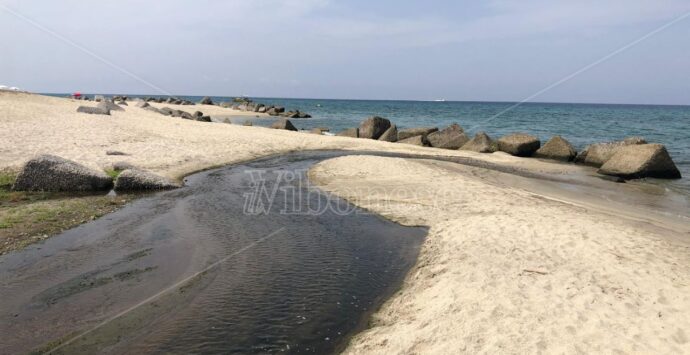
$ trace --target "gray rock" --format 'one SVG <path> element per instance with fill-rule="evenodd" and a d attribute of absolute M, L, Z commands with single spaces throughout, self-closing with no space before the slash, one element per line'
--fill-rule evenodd
<path fill-rule="evenodd" d="M 253 125 L 252 121 L 248 120 L 246 120 L 243 124 L 243 126 L 253 126 Z"/>
<path fill-rule="evenodd" d="M 196 120 L 202 122 L 212 122 L 212 120 L 210 116 L 202 116 L 200 117 L 196 117 Z"/>
<path fill-rule="evenodd" d="M 421 146 L 429 146 L 428 142 L 425 136 L 421 135 L 415 135 L 417 136 L 410 137 L 402 140 L 398 140 L 397 143 L 407 144 Z"/>
<path fill-rule="evenodd" d="M 200 104 L 209 105 L 213 105 L 213 101 L 209 98 L 211 97 L 204 97 L 200 102 Z"/>
<path fill-rule="evenodd" d="M 162 111 L 157 108 L 153 106 L 148 105 L 148 106 L 143 107 L 143 109 L 153 112 L 161 114 L 165 114 Z"/>
<path fill-rule="evenodd" d="M 267 114 L 271 116 L 277 116 L 285 112 L 283 107 L 272 107 L 266 111 Z M 242 107 L 242 105 L 240 105 L 240 111 Z"/>
<path fill-rule="evenodd" d="M 278 121 L 274 122 L 271 126 L 271 128 L 276 129 L 280 129 L 292 131 L 297 131 L 297 129 L 289 120 L 285 119 L 279 119 Z"/>
<path fill-rule="evenodd" d="M 174 111 L 171 109 L 167 107 L 164 107 L 158 110 L 159 112 L 160 113 L 166 116 L 172 116 Z"/>
<path fill-rule="evenodd" d="M 398 137 L 398 133 L 397 126 L 393 124 L 377 139 L 381 141 L 392 142 L 397 142 Z"/>
<path fill-rule="evenodd" d="M 144 101 L 137 101 L 135 104 L 136 107 L 143 108 L 150 107 L 150 104 L 148 102 Z"/>
<path fill-rule="evenodd" d="M 432 147 L 457 150 L 464 145 L 470 140 L 464 132 L 463 128 L 457 124 L 452 124 L 452 125 L 440 131 L 432 132 L 427 135 L 427 139 Z"/>
<path fill-rule="evenodd" d="M 626 179 L 634 179 L 650 177 L 652 178 L 675 179 L 681 178 L 681 175 L 669 154 L 664 145 L 658 144 L 630 144 L 618 148 L 615 153 L 597 172 L 606 175 L 615 176 Z"/>
<path fill-rule="evenodd" d="M 77 112 L 82 113 L 91 114 L 106 115 L 110 115 L 110 111 L 102 107 L 78 106 L 80 107 L 77 108 Z"/>
<path fill-rule="evenodd" d="M 419 128 L 410 128 L 406 129 L 398 130 L 398 134 L 397 138 L 399 142 L 400 141 L 416 136 L 423 136 L 426 140 L 427 134 L 438 131 L 438 128 L 434 127 L 421 127 Z"/>
<path fill-rule="evenodd" d="M 303 112 L 299 112 L 298 110 L 298 118 L 310 118 L 313 117 L 309 114 Z"/>
<path fill-rule="evenodd" d="M 583 152 L 582 157 L 578 157 L 575 161 L 596 167 L 600 167 L 616 154 L 619 149 L 626 146 L 631 145 L 645 144 L 646 142 L 642 137 L 630 137 L 621 141 L 591 144 L 585 148 L 585 152 Z"/>
<path fill-rule="evenodd" d="M 102 100 L 97 106 L 97 107 L 110 111 L 125 111 L 123 110 L 125 109 L 109 100 Z"/>
<path fill-rule="evenodd" d="M 129 155 L 125 153 L 120 151 L 108 150 L 107 152 L 106 150 L 106 155 L 116 156 L 120 156 Z"/>
<path fill-rule="evenodd" d="M 112 179 L 103 172 L 91 169 L 75 162 L 66 159 L 51 155 L 41 155 L 30 160 L 23 166 L 13 186 L 13 190 L 26 191 L 96 191 L 109 189 L 112 185 Z"/>
<path fill-rule="evenodd" d="M 265 113 L 267 112 L 267 108 L 265 106 L 261 106 L 261 108 L 260 106 L 257 112 L 260 113 Z"/>
<path fill-rule="evenodd" d="M 480 153 L 492 153 L 497 151 L 498 147 L 496 143 L 484 132 L 479 132 L 468 142 L 459 149 L 462 150 L 472 151 Z"/>
<path fill-rule="evenodd" d="M 106 98 L 102 95 L 95 95 L 94 97 L 94 101 L 99 102 L 106 100 L 104 99 Z"/>
<path fill-rule="evenodd" d="M 183 111 L 179 110 L 173 109 L 171 113 L 171 116 L 174 117 L 182 117 Z"/>
<path fill-rule="evenodd" d="M 129 169 L 134 169 L 135 167 L 134 165 L 128 162 L 120 161 L 118 162 L 116 162 L 111 165 L 111 169 L 117 171 L 123 171 Z"/>
<path fill-rule="evenodd" d="M 522 133 L 515 133 L 502 137 L 498 139 L 498 148 L 499 150 L 515 156 L 526 157 L 532 156 L 540 147 L 540 140 L 534 136 Z"/>
<path fill-rule="evenodd" d="M 577 156 L 577 152 L 571 144 L 566 140 L 560 136 L 554 136 L 545 144 L 534 153 L 534 157 L 563 161 L 569 162 L 574 160 Z"/>
<path fill-rule="evenodd" d="M 193 120 L 194 118 L 191 114 L 187 112 L 181 111 L 180 117 L 184 119 Z"/>
<path fill-rule="evenodd" d="M 585 164 L 586 159 L 588 151 L 586 147 L 585 149 L 578 153 L 574 160 L 575 163 L 581 164 Z"/>
<path fill-rule="evenodd" d="M 114 103 L 120 106 L 129 106 L 126 101 L 122 101 L 121 99 L 121 101 L 117 101 Z"/>
<path fill-rule="evenodd" d="M 350 129 L 346 129 L 336 134 L 338 136 L 347 137 L 358 138 L 359 136 L 359 128 L 348 128 Z"/>
<path fill-rule="evenodd" d="M 391 122 L 387 119 L 376 116 L 368 118 L 361 123 L 359 129 L 359 137 L 369 139 L 377 139 L 387 130 L 391 127 Z"/>
<path fill-rule="evenodd" d="M 118 176 L 115 182 L 115 191 L 131 191 L 154 190 L 164 190 L 178 188 L 180 185 L 160 176 L 141 170 L 135 168 L 131 168 L 121 172 Z"/>

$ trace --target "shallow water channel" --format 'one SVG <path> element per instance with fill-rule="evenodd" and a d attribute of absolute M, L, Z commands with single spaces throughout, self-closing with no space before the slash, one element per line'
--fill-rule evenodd
<path fill-rule="evenodd" d="M 341 349 L 353 333 L 365 327 L 368 316 L 398 288 L 405 274 L 414 263 L 427 229 L 404 227 L 365 212 L 306 185 L 305 171 L 317 161 L 348 153 L 310 152 L 268 158 L 191 175 L 182 189 L 158 193 L 136 201 L 114 213 L 51 238 L 44 243 L 0 257 L 0 354 L 35 352 L 56 353 L 332 353 Z"/>

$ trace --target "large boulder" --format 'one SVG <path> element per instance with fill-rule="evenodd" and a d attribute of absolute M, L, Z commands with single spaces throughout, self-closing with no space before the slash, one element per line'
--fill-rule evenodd
<path fill-rule="evenodd" d="M 534 153 L 534 156 L 540 158 L 557 160 L 564 161 L 573 161 L 578 153 L 571 144 L 565 139 L 560 136 L 554 136 L 545 144 Z"/>
<path fill-rule="evenodd" d="M 110 111 L 125 111 L 123 110 L 125 109 L 120 106 L 109 100 L 102 100 L 97 106 L 97 107 Z"/>
<path fill-rule="evenodd" d="M 212 122 L 212 120 L 210 116 L 201 116 L 199 117 L 195 117 L 196 121 L 203 122 Z"/>
<path fill-rule="evenodd" d="M 540 147 L 540 140 L 534 136 L 522 133 L 515 133 L 499 138 L 497 142 L 499 150 L 515 156 L 528 157 L 533 155 Z"/>
<path fill-rule="evenodd" d="M 174 112 L 173 110 L 167 107 L 162 107 L 164 108 L 158 109 L 158 112 L 166 116 L 172 116 Z"/>
<path fill-rule="evenodd" d="M 459 124 L 452 124 L 452 125 L 442 130 L 429 133 L 427 139 L 432 147 L 457 150 L 470 140 L 464 132 L 464 130 Z"/>
<path fill-rule="evenodd" d="M 146 105 L 148 106 L 144 106 L 143 109 L 145 109 L 145 110 L 161 114 L 165 114 L 162 111 L 155 107 L 150 105 Z"/>
<path fill-rule="evenodd" d="M 620 147 L 616 152 L 597 172 L 601 174 L 615 176 L 626 179 L 634 179 L 650 177 L 654 178 L 675 179 L 681 178 L 681 175 L 669 154 L 664 145 L 660 144 L 633 144 Z"/>
<path fill-rule="evenodd" d="M 106 100 L 104 99 L 106 98 L 102 95 L 95 95 L 94 97 L 94 101 L 99 102 Z"/>
<path fill-rule="evenodd" d="M 497 144 L 484 132 L 478 132 L 470 141 L 463 145 L 460 149 L 463 150 L 472 151 L 480 153 L 492 153 L 498 150 Z"/>
<path fill-rule="evenodd" d="M 393 124 L 393 125 L 384 132 L 384 133 L 377 139 L 381 141 L 392 142 L 397 142 L 398 138 L 398 133 L 397 126 Z"/>
<path fill-rule="evenodd" d="M 357 138 L 359 137 L 359 128 L 348 128 L 350 129 L 346 129 L 336 134 L 336 136 L 350 137 Z"/>
<path fill-rule="evenodd" d="M 428 142 L 425 136 L 421 135 L 415 135 L 417 136 L 410 137 L 402 140 L 398 140 L 397 143 L 407 144 L 421 146 L 429 146 Z"/>
<path fill-rule="evenodd" d="M 118 176 L 115 182 L 115 191 L 130 191 L 153 190 L 160 190 L 173 189 L 181 186 L 163 177 L 135 168 L 129 168 L 129 169 L 122 171 Z"/>
<path fill-rule="evenodd" d="M 200 104 L 207 105 L 213 105 L 213 102 L 210 97 L 204 97 L 200 102 Z"/>
<path fill-rule="evenodd" d="M 140 100 L 135 103 L 136 108 L 137 107 L 142 108 L 150 107 L 150 104 L 148 102 L 141 100 Z"/>
<path fill-rule="evenodd" d="M 642 137 L 629 137 L 621 141 L 592 144 L 586 147 L 582 154 L 576 160 L 576 162 L 585 164 L 596 167 L 600 167 L 616 154 L 616 152 L 621 148 L 630 145 L 646 144 L 647 142 Z"/>
<path fill-rule="evenodd" d="M 109 189 L 112 185 L 112 179 L 103 172 L 91 169 L 75 162 L 66 159 L 51 155 L 41 155 L 30 160 L 23 166 L 13 186 L 13 190 L 28 191 L 96 191 Z"/>
<path fill-rule="evenodd" d="M 362 138 L 373 139 L 377 139 L 387 130 L 391 127 L 391 122 L 387 119 L 376 116 L 368 118 L 361 123 L 359 129 L 359 137 Z"/>
<path fill-rule="evenodd" d="M 106 109 L 102 107 L 79 106 L 77 109 L 77 112 L 82 113 L 91 114 L 106 115 L 110 115 L 110 110 Z"/>
<path fill-rule="evenodd" d="M 399 141 L 416 136 L 420 135 L 425 137 L 430 133 L 438 131 L 438 128 L 434 127 L 422 127 L 418 128 L 411 128 L 399 130 L 397 138 Z"/>
<path fill-rule="evenodd" d="M 279 119 L 278 121 L 274 122 L 271 126 L 271 128 L 276 129 L 280 129 L 292 131 L 297 131 L 297 129 L 289 120 L 285 119 Z"/>

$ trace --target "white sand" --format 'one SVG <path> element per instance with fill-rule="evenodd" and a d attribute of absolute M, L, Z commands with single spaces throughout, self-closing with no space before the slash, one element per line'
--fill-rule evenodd
<path fill-rule="evenodd" d="M 516 158 L 502 154 L 481 155 L 469 152 L 451 151 L 369 140 L 327 136 L 218 123 L 198 122 L 165 116 L 135 107 L 131 101 L 124 111 L 113 111 L 110 116 L 81 114 L 75 111 L 79 105 L 96 106 L 94 102 L 10 92 L 0 92 L 0 168 L 18 169 L 25 161 L 38 154 L 51 153 L 96 168 L 106 168 L 115 162 L 124 161 L 172 178 L 178 178 L 189 173 L 212 167 L 296 150 L 321 149 L 370 150 L 436 155 L 468 156 L 509 165 L 520 166 L 527 164 L 531 169 L 550 171 L 575 171 L 575 167 Z M 192 113 L 197 110 L 212 115 L 235 116 L 247 116 L 248 113 L 210 105 L 187 106 L 153 103 L 157 107 L 168 107 Z M 128 156 L 115 156 L 105 155 L 108 150 L 124 152 Z M 300 119 L 292 120 L 296 126 L 300 128 Z"/>
<path fill-rule="evenodd" d="M 431 226 L 417 264 L 408 276 L 401 291 L 376 314 L 372 328 L 355 337 L 345 353 L 362 354 L 547 353 L 690 353 L 690 247 L 670 242 L 668 237 L 678 233 L 551 199 L 529 192 L 482 179 L 476 168 L 465 167 L 466 173 L 457 173 L 458 164 L 376 157 L 342 157 L 320 163 L 309 174 L 321 187 L 358 205 L 405 224 Z M 687 239 L 687 228 L 683 234 L 674 236 Z"/>
<path fill-rule="evenodd" d="M 357 337 L 348 351 L 358 353 L 455 353 L 459 351 L 496 353 L 625 351 L 646 353 L 689 352 L 690 254 L 686 246 L 675 246 L 661 237 L 664 232 L 603 213 L 552 200 L 444 168 L 442 163 L 431 165 L 419 161 L 384 158 L 346 157 L 323 163 L 313 174 L 327 189 L 402 223 L 432 226 L 417 265 L 407 279 L 403 290 L 376 315 L 377 326 Z M 201 169 L 297 150 L 314 149 L 353 149 L 469 157 L 521 169 L 565 175 L 580 175 L 585 168 L 512 157 L 504 154 L 482 154 L 426 148 L 360 139 L 332 137 L 218 123 L 203 123 L 164 116 L 129 105 L 124 111 L 102 116 L 75 113 L 78 106 L 96 103 L 18 93 L 0 92 L 0 169 L 17 167 L 36 154 L 49 153 L 102 169 L 117 161 L 126 161 L 174 179 Z M 199 110 L 210 115 L 237 115 L 243 113 L 218 107 L 167 105 L 190 113 Z M 106 156 L 108 149 L 126 152 L 128 156 Z M 377 189 L 364 192 L 350 189 L 364 186 Z M 395 191 L 394 199 L 385 198 Z M 411 190 L 419 194 L 406 196 Z"/>

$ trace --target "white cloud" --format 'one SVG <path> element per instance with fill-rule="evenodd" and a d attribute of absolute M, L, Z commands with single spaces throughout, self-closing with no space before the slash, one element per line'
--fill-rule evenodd
<path fill-rule="evenodd" d="M 528 0 L 522 1 L 492 0 L 486 4 L 487 15 L 464 21 L 455 21 L 450 13 L 447 17 L 408 18 L 390 17 L 358 18 L 341 18 L 321 19 L 315 24 L 321 34 L 339 38 L 375 41 L 380 39 L 397 41 L 402 45 L 428 45 L 479 40 L 520 38 L 538 35 L 566 34 L 571 35 L 586 35 L 616 27 L 658 21 L 669 21 L 690 11 L 690 2 L 678 0 L 611 0 L 607 1 L 587 0 L 576 1 L 570 0 Z"/>

